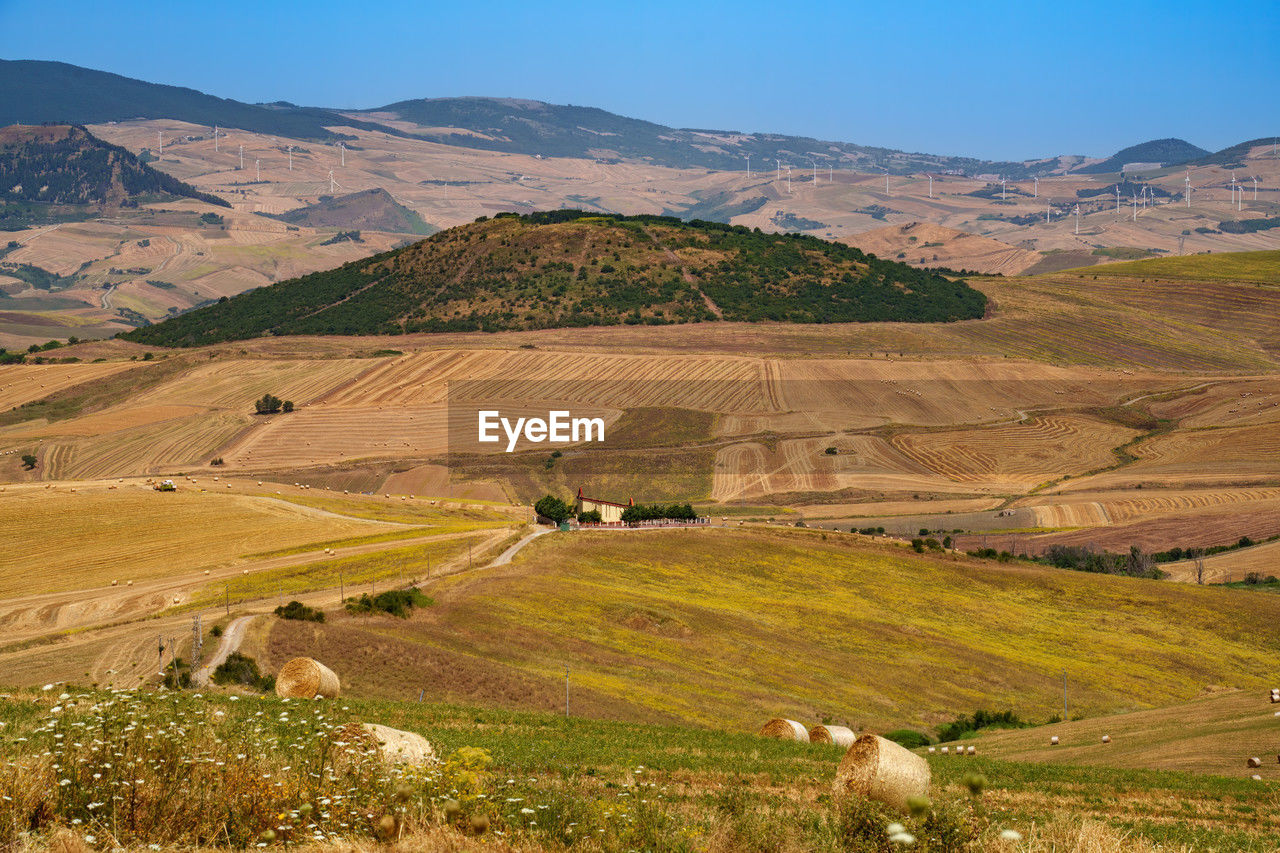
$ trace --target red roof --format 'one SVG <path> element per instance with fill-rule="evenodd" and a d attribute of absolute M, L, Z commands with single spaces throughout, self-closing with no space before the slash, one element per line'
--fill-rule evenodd
<path fill-rule="evenodd" d="M 577 497 L 581 501 L 588 501 L 594 503 L 624 508 L 634 506 L 634 499 L 630 498 L 627 504 L 623 504 L 605 500 L 592 498 L 584 496 L 582 487 L 580 486 Z"/>

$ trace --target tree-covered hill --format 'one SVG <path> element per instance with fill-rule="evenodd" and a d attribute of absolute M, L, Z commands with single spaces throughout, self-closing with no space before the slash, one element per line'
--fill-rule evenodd
<path fill-rule="evenodd" d="M 30 215 L 34 205 L 83 206 L 124 206 L 141 197 L 169 196 L 193 198 L 228 208 L 228 203 L 148 166 L 127 150 L 96 138 L 82 127 L 62 125 L 42 126 L 13 126 L 0 129 L 0 219 L 7 205 L 20 206 L 25 215 Z"/>
<path fill-rule="evenodd" d="M 506 214 L 444 231 L 411 246 L 252 291 L 123 336 L 148 344 L 189 346 L 275 334 L 390 334 L 439 331 L 489 331 L 630 324 L 669 324 L 723 320 L 816 323 L 881 321 L 940 322 L 983 317 L 987 297 L 962 281 L 870 255 L 846 245 L 793 234 L 772 234 L 730 225 L 657 216 L 596 215 L 570 210 L 525 215 Z"/>
<path fill-rule="evenodd" d="M 1105 160 L 1075 170 L 1081 174 L 1102 174 L 1118 172 L 1128 163 L 1159 163 L 1166 166 L 1183 163 L 1208 154 L 1208 151 L 1176 137 L 1149 141 L 1125 148 Z"/>
<path fill-rule="evenodd" d="M 292 210 L 271 217 L 292 224 L 318 228 L 337 227 L 425 235 L 433 233 L 439 229 L 427 223 L 414 211 L 400 204 L 384 188 L 378 187 L 335 197 L 322 197 L 317 203 Z"/>

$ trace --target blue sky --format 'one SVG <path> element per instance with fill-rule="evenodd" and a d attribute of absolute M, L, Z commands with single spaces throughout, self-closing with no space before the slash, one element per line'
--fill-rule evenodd
<path fill-rule="evenodd" d="M 1211 149 L 1280 132 L 1280 10 L 1274 2 L 1061 2 L 775 3 L 741 2 L 546 3 L 528 2 L 249 2 L 0 0 L 0 58 L 57 60 L 251 102 L 282 99 L 310 105 L 372 107 L 407 98 L 464 95 L 510 96 L 591 106 L 671 125 L 788 133 L 924 152 L 1018 159 L 1066 153 L 1105 155 L 1141 140 L 1177 136 Z"/>

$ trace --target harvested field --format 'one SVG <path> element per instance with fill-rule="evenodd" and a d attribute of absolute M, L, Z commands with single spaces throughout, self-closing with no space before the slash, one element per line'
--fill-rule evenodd
<path fill-rule="evenodd" d="M 1218 583 L 1239 581 L 1252 572 L 1264 579 L 1269 576 L 1280 576 L 1280 539 L 1242 549 L 1225 552 L 1203 558 L 1203 582 L 1208 583 Z M 1194 559 L 1160 564 L 1160 568 L 1169 573 L 1169 580 L 1192 583 L 1196 583 L 1196 567 Z"/>
<path fill-rule="evenodd" d="M 295 469 L 376 457 L 419 457 L 444 454 L 448 449 L 448 431 L 444 407 L 420 405 L 381 409 L 369 408 L 317 406 L 271 417 L 223 452 L 228 466 L 258 470 L 289 468 Z"/>
<path fill-rule="evenodd" d="M 0 410 L 12 408 L 34 400 L 38 400 L 58 391 L 86 382 L 97 380 L 136 366 L 126 362 L 106 362 L 98 364 L 10 365 L 0 367 Z"/>
<path fill-rule="evenodd" d="M 246 428 L 249 417 L 222 412 L 189 416 L 116 431 L 101 437 L 92 436 L 46 441 L 41 447 L 42 479 L 89 479 L 171 472 L 178 468 L 206 465 L 222 446 Z"/>
<path fill-rule="evenodd" d="M 138 396 L 131 404 L 157 403 L 197 405 L 212 408 L 226 408 L 246 414 L 253 414 L 253 401 L 268 393 L 292 401 L 300 407 L 316 402 L 333 388 L 353 379 L 377 363 L 360 359 L 293 359 L 273 360 L 251 359 L 220 359 L 197 367 Z"/>
<path fill-rule="evenodd" d="M 9 439 L 42 436 L 97 436 L 126 429 L 156 424 L 200 414 L 206 411 L 199 406 L 162 404 L 131 405 L 53 423 L 25 423 L 6 429 L 0 429 L 0 443 Z"/>
<path fill-rule="evenodd" d="M 898 434 L 891 439 L 893 448 L 932 472 L 958 482 L 993 484 L 1010 491 L 1022 491 L 1047 480 L 1080 473 L 1115 463 L 1111 449 L 1123 444 L 1140 433 L 1112 424 L 1080 416 L 1041 416 L 1017 423 L 973 430 Z"/>
<path fill-rule="evenodd" d="M 0 596 L 11 598 L 28 594 L 106 586 L 114 579 L 139 581 L 185 573 L 222 564 L 253 551 L 385 531 L 386 526 L 355 518 L 317 517 L 312 511 L 275 500 L 234 493 L 200 492 L 183 489 L 173 493 L 153 492 L 148 486 L 130 485 L 112 491 L 101 485 L 77 485 L 76 493 L 60 483 L 56 488 L 10 487 L 4 497 L 7 521 L 2 534 L 5 544 L 0 550 Z M 57 550 L 33 549 L 30 545 L 45 539 L 56 529 Z M 52 560 L 60 567 L 56 572 L 48 570 Z"/>

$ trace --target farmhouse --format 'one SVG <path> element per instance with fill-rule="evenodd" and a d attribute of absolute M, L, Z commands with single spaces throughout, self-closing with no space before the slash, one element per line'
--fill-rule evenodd
<path fill-rule="evenodd" d="M 580 516 L 584 512 L 596 511 L 600 513 L 602 522 L 620 522 L 623 511 L 634 504 L 634 500 L 630 499 L 624 504 L 590 498 L 584 496 L 582 487 L 579 487 L 575 504 L 575 514 Z"/>

